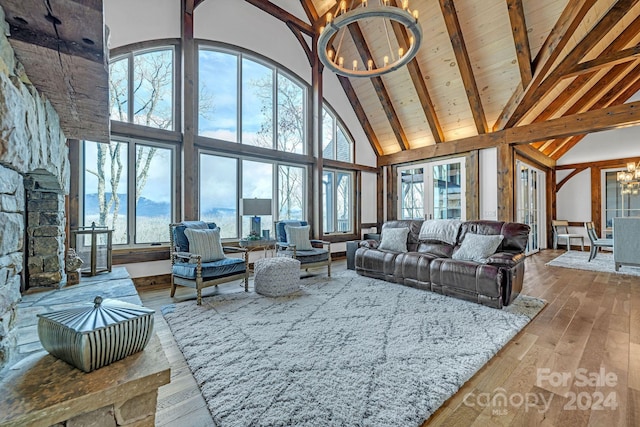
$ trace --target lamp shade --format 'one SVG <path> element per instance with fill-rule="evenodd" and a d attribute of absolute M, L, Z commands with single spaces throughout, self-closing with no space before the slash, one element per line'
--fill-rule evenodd
<path fill-rule="evenodd" d="M 272 199 L 262 199 L 254 198 L 252 199 L 242 199 L 242 215 L 253 215 L 257 216 L 264 215 L 272 215 Z"/>

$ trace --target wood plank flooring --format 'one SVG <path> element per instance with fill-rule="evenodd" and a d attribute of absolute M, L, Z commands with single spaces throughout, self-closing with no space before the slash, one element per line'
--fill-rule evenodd
<path fill-rule="evenodd" d="M 640 426 L 640 277 L 549 267 L 545 263 L 561 254 L 561 250 L 546 250 L 527 259 L 523 293 L 545 299 L 548 303 L 545 309 L 431 417 L 423 426 Z M 156 329 L 172 368 L 171 383 L 159 389 L 156 426 L 206 426 L 213 425 L 208 409 L 159 309 L 163 305 L 173 302 L 166 284 L 138 287 L 144 305 L 157 309 Z M 242 291 L 241 286 L 232 283 L 204 291 L 204 295 Z M 194 290 L 178 287 L 175 301 L 195 299 Z M 336 261 L 331 268 L 335 271 L 346 268 L 345 261 Z"/>

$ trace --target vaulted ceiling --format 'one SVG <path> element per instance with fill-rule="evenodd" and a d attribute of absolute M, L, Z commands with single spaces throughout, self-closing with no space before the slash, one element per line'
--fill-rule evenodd
<path fill-rule="evenodd" d="M 634 0 L 410 0 L 410 8 L 418 10 L 424 38 L 416 58 L 408 66 L 377 78 L 351 78 L 343 84 L 362 121 L 371 143 L 379 156 L 450 142 L 475 136 L 622 104 L 640 89 L 640 1 Z M 388 25 L 388 38 L 379 22 L 370 21 L 346 32 L 340 49 L 346 61 L 380 55 L 404 42 L 402 32 L 396 27 Z M 334 0 L 300 0 L 309 20 L 316 31 L 325 24 L 327 11 L 335 14 L 339 3 Z M 548 157 L 556 160 L 581 140 L 582 134 L 558 139 L 536 141 L 532 145 Z M 246 0 L 264 6 L 267 1 Z"/>

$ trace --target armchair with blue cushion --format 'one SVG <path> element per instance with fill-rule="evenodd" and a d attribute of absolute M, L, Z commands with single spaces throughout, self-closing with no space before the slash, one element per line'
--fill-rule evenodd
<path fill-rule="evenodd" d="M 331 249 L 330 242 L 319 240 L 314 240 L 309 238 L 310 234 L 309 226 L 306 221 L 288 220 L 283 220 L 275 223 L 276 245 L 276 252 L 277 256 L 286 256 L 296 259 L 301 262 L 301 267 L 308 271 L 309 268 L 320 267 L 327 266 L 327 275 L 331 277 Z"/>
<path fill-rule="evenodd" d="M 237 247 L 221 246 L 219 230 L 215 223 L 208 223 L 201 221 L 182 221 L 184 222 L 170 224 L 171 251 L 170 256 L 172 264 L 171 285 L 170 297 L 174 297 L 177 285 L 195 288 L 197 293 L 197 304 L 202 305 L 201 289 L 240 279 L 244 280 L 244 287 L 247 292 L 249 274 L 247 249 Z M 237 253 L 242 254 L 242 258 L 226 257 L 227 253 Z"/>

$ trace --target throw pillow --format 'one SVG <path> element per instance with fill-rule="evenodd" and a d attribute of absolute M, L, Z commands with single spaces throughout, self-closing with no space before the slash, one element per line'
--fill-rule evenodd
<path fill-rule="evenodd" d="M 442 219 L 438 220 L 425 220 L 422 225 L 419 235 L 419 240 L 424 241 L 438 241 L 454 245 L 456 244 L 458 234 L 462 221 L 454 219 Z"/>
<path fill-rule="evenodd" d="M 378 249 L 393 251 L 398 252 L 408 252 L 407 247 L 407 237 L 409 232 L 409 228 L 406 227 L 402 228 L 385 228 L 382 230 L 381 241 L 380 246 L 379 244 Z"/>
<path fill-rule="evenodd" d="M 504 238 L 504 235 L 484 235 L 469 233 L 467 233 L 459 249 L 453 253 L 452 258 L 462 260 L 470 260 L 478 262 L 485 263 L 487 258 L 495 252 Z"/>
<path fill-rule="evenodd" d="M 225 258 L 224 252 L 222 247 L 219 228 L 211 229 L 199 229 L 187 228 L 185 230 L 185 234 L 189 242 L 189 248 L 191 253 L 201 255 L 202 262 L 206 262 L 219 260 Z"/>
<path fill-rule="evenodd" d="M 313 250 L 309 237 L 310 227 L 309 225 L 303 226 L 297 226 L 285 225 L 285 230 L 287 238 L 287 243 L 295 245 L 296 250 Z"/>

